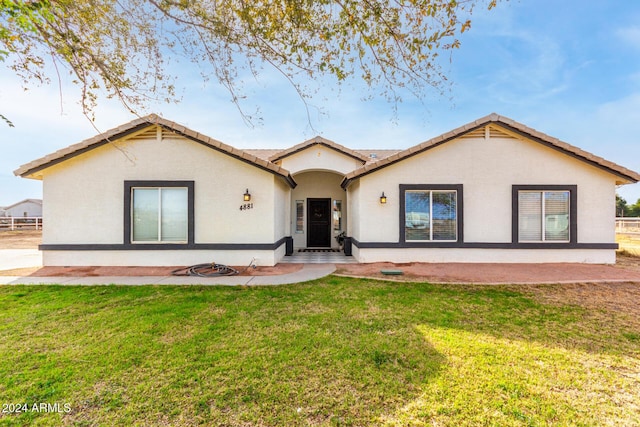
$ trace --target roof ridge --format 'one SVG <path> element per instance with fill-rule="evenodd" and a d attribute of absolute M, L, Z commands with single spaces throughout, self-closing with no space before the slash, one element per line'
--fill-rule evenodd
<path fill-rule="evenodd" d="M 361 154 L 356 151 L 319 135 L 316 136 L 279 152 L 269 158 L 270 162 L 275 162 L 305 149 L 314 145 L 323 145 L 354 158 L 363 162 L 367 162 L 367 157 Z"/>

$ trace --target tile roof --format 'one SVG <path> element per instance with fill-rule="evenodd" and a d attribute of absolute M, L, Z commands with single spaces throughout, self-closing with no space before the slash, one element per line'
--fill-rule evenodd
<path fill-rule="evenodd" d="M 345 188 L 354 180 L 472 132 L 490 124 L 537 142 L 607 171 L 621 178 L 620 183 L 640 181 L 640 174 L 597 156 L 503 116 L 494 113 L 405 150 L 389 149 L 361 149 L 353 150 L 319 136 L 310 139 L 287 149 L 249 149 L 241 150 L 153 114 L 142 117 L 98 135 L 50 154 L 21 166 L 13 174 L 25 177 L 34 177 L 37 172 L 86 152 L 154 125 L 160 126 L 174 133 L 270 172 L 282 178 L 293 188 L 296 184 L 288 171 L 274 163 L 280 160 L 314 145 L 322 145 L 347 155 L 362 162 L 363 166 L 347 174 L 341 184 Z"/>
<path fill-rule="evenodd" d="M 294 154 L 307 148 L 316 145 L 321 145 L 337 151 L 364 163 L 369 159 L 366 156 L 354 150 L 348 148 L 332 141 L 319 136 L 315 137 L 292 147 L 279 152 L 268 159 L 272 162 L 276 162 L 284 158 Z"/>
<path fill-rule="evenodd" d="M 165 119 L 154 114 L 137 119 L 71 146 L 65 148 L 21 166 L 13 174 L 26 177 L 44 169 L 131 134 L 153 125 L 158 125 L 174 133 L 253 165 L 281 177 L 293 188 L 297 185 L 287 170 L 267 160 L 231 146 L 187 128 L 177 123 Z"/>
<path fill-rule="evenodd" d="M 366 158 L 368 163 L 372 163 L 396 153 L 402 150 L 397 149 L 353 149 L 352 151 L 359 155 L 359 160 Z M 244 151 L 257 157 L 267 160 L 272 157 L 275 157 L 288 149 L 261 149 L 243 148 Z"/>
<path fill-rule="evenodd" d="M 347 174 L 341 184 L 344 189 L 354 180 L 388 166 L 433 148 L 490 124 L 495 125 L 566 154 L 611 173 L 623 179 L 620 183 L 640 181 L 640 174 L 624 167 L 614 163 L 531 128 L 507 117 L 493 113 L 491 114 L 419 144 L 381 159 L 374 163 L 365 165 Z"/>

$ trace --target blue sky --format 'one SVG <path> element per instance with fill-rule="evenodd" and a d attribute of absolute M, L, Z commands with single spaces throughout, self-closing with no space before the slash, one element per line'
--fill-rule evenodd
<path fill-rule="evenodd" d="M 349 82 L 339 90 L 330 84 L 322 85 L 311 101 L 311 126 L 307 118 L 305 108 L 291 87 L 273 71 L 265 70 L 258 81 L 250 80 L 245 87 L 248 97 L 242 106 L 249 112 L 260 108 L 262 121 L 251 128 L 243 121 L 225 90 L 211 83 L 205 85 L 192 70 L 178 70 L 177 85 L 183 100 L 179 105 L 153 104 L 148 110 L 239 148 L 287 148 L 318 134 L 352 148 L 406 148 L 493 112 L 501 114 L 636 171 L 640 171 L 640 2 L 624 0 L 511 0 L 488 12 L 477 10 L 473 16 L 471 29 L 461 37 L 462 47 L 442 64 L 454 85 L 445 97 L 433 95 L 421 102 L 407 94 L 394 116 L 391 105 L 382 98 L 362 99 L 368 92 L 356 82 Z M 55 84 L 22 90 L 21 81 L 5 69 L 0 69 L 0 112 L 12 119 L 15 129 L 0 123 L 0 207 L 23 199 L 41 197 L 41 182 L 13 177 L 13 171 L 20 165 L 134 119 L 118 103 L 101 100 L 93 125 L 82 115 L 77 105 L 77 89 L 65 84 L 61 89 Z M 640 183 L 622 187 L 617 191 L 632 204 L 640 197 Z"/>

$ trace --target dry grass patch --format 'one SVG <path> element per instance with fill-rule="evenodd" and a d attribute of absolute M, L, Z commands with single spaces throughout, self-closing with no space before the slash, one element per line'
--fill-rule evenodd
<path fill-rule="evenodd" d="M 625 255 L 629 257 L 640 257 L 640 234 L 616 234 L 616 241 L 619 245 L 618 253 Z"/>

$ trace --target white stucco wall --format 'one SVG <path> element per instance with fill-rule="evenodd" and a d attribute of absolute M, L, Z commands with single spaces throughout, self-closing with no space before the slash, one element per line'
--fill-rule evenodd
<path fill-rule="evenodd" d="M 166 250 L 144 251 L 139 250 L 87 251 L 63 251 L 49 250 L 43 252 L 43 265 L 48 266 L 95 266 L 99 265 L 118 266 L 188 266 L 203 263 L 213 262 L 238 267 L 245 267 L 255 258 L 257 266 L 274 266 L 284 255 L 284 245 L 275 251 L 271 250 L 253 250 L 249 251 L 235 250 Z"/>
<path fill-rule="evenodd" d="M 287 222 L 282 202 L 286 199 L 288 191 L 273 174 L 192 141 L 165 132 L 165 137 L 159 140 L 153 137 L 117 142 L 118 146 L 106 145 L 44 170 L 43 187 L 47 225 L 43 232 L 43 244 L 123 244 L 124 222 L 124 181 L 147 180 L 175 180 L 194 181 L 194 215 L 195 243 L 275 243 L 277 236 L 284 237 Z M 121 265 L 180 265 L 184 262 L 172 262 L 172 251 L 154 251 L 150 252 L 124 251 L 124 261 L 113 261 Z M 221 263 L 247 263 L 252 255 L 248 253 L 238 259 L 239 251 L 224 251 L 224 259 L 215 259 Z M 250 191 L 253 209 L 240 210 L 246 188 Z M 101 251 L 103 263 L 122 258 L 115 252 Z M 72 258 L 71 252 L 47 255 L 44 260 Z M 202 251 L 194 251 L 201 263 L 210 260 Z M 90 254 L 78 252 L 85 260 L 81 264 L 87 265 Z M 189 251 L 180 251 L 180 259 L 190 258 Z M 271 257 L 262 256 L 266 263 Z"/>
<path fill-rule="evenodd" d="M 577 243 L 613 243 L 615 238 L 615 177 L 609 173 L 535 142 L 511 138 L 467 138 L 455 140 L 363 177 L 359 181 L 359 188 L 350 191 L 353 205 L 359 205 L 359 226 L 353 228 L 353 235 L 361 242 L 399 242 L 400 184 L 462 184 L 464 197 L 464 242 L 511 243 L 512 185 L 577 185 L 578 225 Z M 554 251 L 539 250 L 518 252 L 517 258 L 541 262 L 551 259 L 566 261 L 578 259 L 587 262 L 610 262 L 612 250 L 601 251 L 606 257 L 583 256 L 577 252 L 570 256 L 564 254 L 576 250 Z M 408 261 L 404 255 L 391 256 L 399 252 L 412 253 L 407 250 L 385 252 L 360 249 L 361 261 L 385 258 L 389 260 Z M 494 249 L 477 250 L 476 260 L 491 261 L 502 254 Z M 381 205 L 378 200 L 382 191 L 388 196 L 387 205 Z M 459 257 L 450 251 L 442 251 L 454 259 L 465 260 L 464 256 Z M 592 255 L 598 251 L 587 252 Z"/>
<path fill-rule="evenodd" d="M 415 262 L 444 263 L 574 263 L 614 264 L 616 260 L 615 250 L 587 249 L 551 249 L 547 250 L 511 249 L 489 249 L 425 248 L 389 249 L 355 248 L 353 255 L 360 263 L 387 262 L 406 263 Z"/>
<path fill-rule="evenodd" d="M 290 186 L 280 179 L 275 179 L 274 204 L 274 222 L 274 236 L 273 241 L 279 241 L 282 237 L 291 236 L 291 190 Z M 276 253 L 274 259 L 275 263 L 279 262 L 285 254 L 285 247 L 283 244 Z"/>
<path fill-rule="evenodd" d="M 348 208 L 347 223 L 348 224 L 347 231 L 347 235 L 355 238 L 359 240 L 360 238 L 360 225 L 361 221 L 360 214 L 360 203 L 361 199 L 360 194 L 360 180 L 357 180 L 350 185 L 347 189 Z"/>
<path fill-rule="evenodd" d="M 305 149 L 284 158 L 280 161 L 282 167 L 287 170 L 293 175 L 301 171 L 314 170 L 319 170 L 334 171 L 345 174 L 354 170 L 361 166 L 363 162 L 346 155 L 335 150 L 322 145 L 313 145 Z"/>
<path fill-rule="evenodd" d="M 317 172 L 305 172 L 292 176 L 298 185 L 291 192 L 291 198 L 292 202 L 290 208 L 292 233 L 295 248 L 303 248 L 307 246 L 307 198 L 331 198 L 332 207 L 334 199 L 342 201 L 342 230 L 346 230 L 347 225 L 348 211 L 346 192 L 340 186 L 343 176 L 335 173 L 327 172 Z M 296 209 L 295 200 L 304 200 L 304 230 L 301 234 L 295 232 Z M 331 235 L 336 236 L 341 231 L 334 231 L 332 223 L 331 228 Z M 332 247 L 338 247 L 336 240 L 332 237 L 331 242 Z"/>

